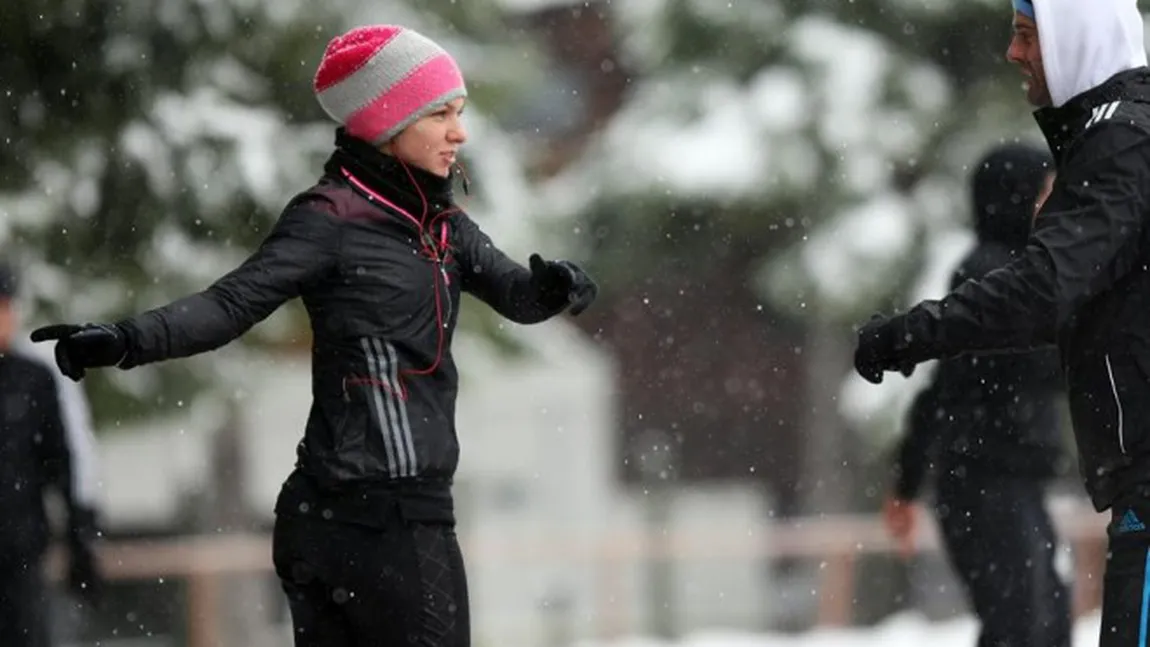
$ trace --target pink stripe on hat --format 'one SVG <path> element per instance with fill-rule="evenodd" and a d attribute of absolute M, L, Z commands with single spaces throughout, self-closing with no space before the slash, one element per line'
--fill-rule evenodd
<path fill-rule="evenodd" d="M 453 58 L 436 43 L 412 30 L 392 25 L 376 25 L 357 28 L 332 40 L 327 47 L 314 79 L 314 87 L 318 101 L 329 116 L 346 127 L 349 134 L 377 145 L 389 140 L 415 121 L 448 102 L 467 94 L 462 74 Z"/>
<path fill-rule="evenodd" d="M 453 60 L 445 54 L 430 60 L 365 107 L 350 115 L 344 122 L 349 134 L 375 144 L 381 144 L 389 140 L 413 122 L 452 100 L 465 95 L 462 78 Z"/>
<path fill-rule="evenodd" d="M 329 42 L 315 76 L 314 88 L 317 92 L 321 92 L 355 73 L 361 68 L 385 46 L 401 33 L 401 28 L 375 27 L 357 28 L 333 39 Z"/>

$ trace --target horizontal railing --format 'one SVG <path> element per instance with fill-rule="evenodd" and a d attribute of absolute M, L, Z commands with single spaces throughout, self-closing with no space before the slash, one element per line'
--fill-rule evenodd
<path fill-rule="evenodd" d="M 620 608 L 622 564 L 648 558 L 699 558 L 712 557 L 758 559 L 806 558 L 825 564 L 820 570 L 816 623 L 821 626 L 845 626 L 851 624 L 857 560 L 862 556 L 893 553 L 895 548 L 876 515 L 831 515 L 823 517 L 782 520 L 760 533 L 735 533 L 719 527 L 708 532 L 668 533 L 653 540 L 645 536 L 609 534 L 594 542 L 578 542 L 560 536 L 530 540 L 502 540 L 498 543 L 462 541 L 468 562 L 512 558 L 518 562 L 582 562 L 599 573 L 602 629 L 606 635 L 616 634 L 622 626 L 625 609 Z M 111 580 L 141 580 L 179 577 L 187 582 L 188 647 L 214 647 L 220 644 L 219 577 L 234 574 L 270 574 L 273 569 L 269 534 L 223 534 L 160 539 L 128 539 L 105 542 L 99 549 L 99 559 L 106 577 Z M 1057 507 L 1053 513 L 1061 538 L 1073 546 L 1075 558 L 1075 612 L 1077 616 L 1100 606 L 1102 573 L 1106 553 L 1105 536 L 1106 518 L 1079 504 Z M 940 545 L 934 523 L 921 523 L 916 543 L 919 553 L 936 553 Z M 62 574 L 62 553 L 54 546 L 46 564 L 52 578 Z"/>

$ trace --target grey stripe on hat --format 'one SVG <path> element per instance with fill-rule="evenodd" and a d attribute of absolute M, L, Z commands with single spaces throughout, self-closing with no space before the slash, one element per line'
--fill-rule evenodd
<path fill-rule="evenodd" d="M 366 338 L 361 338 L 361 343 L 368 366 L 368 373 L 372 383 L 370 383 L 373 408 L 375 413 L 384 445 L 389 473 L 392 478 L 397 477 L 397 463 L 392 418 L 385 409 L 383 392 L 380 376 L 384 373 L 381 361 L 372 349 L 370 341 Z"/>
<path fill-rule="evenodd" d="M 351 115 L 367 106 L 417 69 L 424 63 L 445 52 L 441 47 L 426 37 L 412 30 L 404 29 L 369 59 L 363 66 L 348 77 L 321 92 L 317 96 L 319 102 L 333 117 L 342 122 Z"/>

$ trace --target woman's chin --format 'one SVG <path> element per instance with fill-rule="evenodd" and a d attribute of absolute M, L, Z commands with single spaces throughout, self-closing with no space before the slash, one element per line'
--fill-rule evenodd
<path fill-rule="evenodd" d="M 449 163 L 437 161 L 431 164 L 417 164 L 418 167 L 427 172 L 445 179 L 450 176 L 451 168 L 451 164 Z"/>

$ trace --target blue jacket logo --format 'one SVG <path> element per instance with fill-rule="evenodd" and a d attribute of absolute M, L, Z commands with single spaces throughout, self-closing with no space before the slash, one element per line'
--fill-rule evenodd
<path fill-rule="evenodd" d="M 1127 533 L 1131 532 L 1142 531 L 1146 529 L 1145 525 L 1137 516 L 1133 510 L 1128 510 L 1121 519 L 1117 527 L 1117 533 Z"/>

